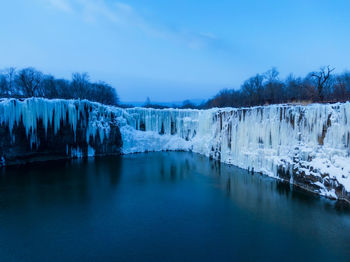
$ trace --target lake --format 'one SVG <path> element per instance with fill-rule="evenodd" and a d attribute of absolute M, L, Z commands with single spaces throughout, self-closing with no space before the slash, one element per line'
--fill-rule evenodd
<path fill-rule="evenodd" d="M 10 167 L 0 170 L 0 261 L 208 261 L 350 261 L 350 210 L 348 206 L 301 191 L 274 179 L 258 174 L 253 175 L 244 170 L 217 162 L 197 154 L 185 152 L 160 152 L 81 160 L 52 162 L 20 167 Z"/>

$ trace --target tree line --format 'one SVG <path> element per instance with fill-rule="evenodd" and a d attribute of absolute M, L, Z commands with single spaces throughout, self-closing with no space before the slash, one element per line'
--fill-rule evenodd
<path fill-rule="evenodd" d="M 245 107 L 270 104 L 287 103 L 338 102 L 342 102 L 350 100 L 350 72 L 345 72 L 341 74 L 334 74 L 334 68 L 329 66 L 320 68 L 320 70 L 307 74 L 306 77 L 296 77 L 291 74 L 283 80 L 279 77 L 279 73 L 275 67 L 262 74 L 258 74 L 246 80 L 239 89 L 226 89 L 222 90 L 215 96 L 200 105 L 195 105 L 189 100 L 184 101 L 182 105 L 174 105 L 175 108 L 194 108 L 203 109 L 215 107 Z M 45 74 L 31 67 L 18 70 L 12 68 L 8 68 L 0 71 L 0 97 L 5 98 L 11 97 L 18 98 L 36 97 L 70 99 L 85 99 L 109 105 L 116 105 L 126 107 L 132 107 L 132 105 L 121 105 L 115 88 L 104 82 L 91 82 L 88 73 L 73 73 L 71 80 L 61 79 L 56 79 L 54 76 Z M 165 108 L 168 106 L 158 105 L 150 102 L 149 97 L 143 107 L 161 108 Z"/>
<path fill-rule="evenodd" d="M 245 107 L 261 105 L 284 103 L 307 102 L 307 103 L 318 102 L 342 102 L 350 100 L 350 72 L 346 72 L 341 74 L 334 74 L 334 68 L 328 66 L 322 68 L 318 71 L 312 72 L 303 78 L 290 75 L 285 79 L 281 81 L 278 70 L 275 67 L 262 74 L 258 74 L 250 78 L 243 83 L 239 89 L 226 89 L 222 90 L 216 95 L 201 106 L 201 108 L 222 107 Z"/>
<path fill-rule="evenodd" d="M 0 73 L 0 97 L 5 98 L 12 97 L 17 98 L 38 97 L 42 97 L 51 99 L 55 98 L 68 99 L 85 99 L 109 105 L 119 105 L 119 98 L 115 88 L 103 81 L 95 83 L 90 81 L 89 75 L 86 73 L 72 73 L 72 80 L 58 79 L 51 75 L 44 74 L 34 68 L 30 67 L 19 70 L 12 68 L 3 69 Z"/>

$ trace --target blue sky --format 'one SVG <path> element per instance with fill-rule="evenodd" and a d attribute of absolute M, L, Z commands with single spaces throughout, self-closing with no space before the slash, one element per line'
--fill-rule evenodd
<path fill-rule="evenodd" d="M 152 101 L 178 101 L 186 99 L 204 99 L 210 97 L 223 88 L 238 88 L 245 79 L 257 73 L 265 71 L 272 67 L 277 67 L 283 77 L 291 72 L 301 76 L 324 65 L 333 65 L 339 73 L 350 68 L 350 0 L 295 0 L 291 1 L 253 0 L 238 1 L 230 0 L 172 0 L 126 0 L 122 1 L 106 0 L 12 0 L 2 1 L 0 12 L 0 68 L 12 66 L 19 68 L 31 66 L 56 76 L 69 78 L 72 72 L 88 72 L 93 80 L 104 80 L 116 87 L 122 101 L 144 101 L 148 95 Z"/>

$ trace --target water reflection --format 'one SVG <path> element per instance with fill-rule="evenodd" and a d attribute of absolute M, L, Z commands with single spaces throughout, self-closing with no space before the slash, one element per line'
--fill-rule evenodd
<path fill-rule="evenodd" d="M 285 183 L 257 174 L 250 174 L 246 171 L 214 161 L 196 154 L 175 152 L 163 152 L 71 161 L 65 161 L 2 169 L 0 176 L 0 261 L 22 260 L 27 261 L 40 261 L 44 255 L 54 255 L 53 261 L 97 260 L 102 261 L 158 260 L 165 261 L 200 260 L 204 261 L 261 260 L 277 261 L 284 260 L 329 260 L 350 261 L 350 218 L 349 207 L 338 202 L 327 200 L 297 189 Z"/>
<path fill-rule="evenodd" d="M 315 245 L 323 245 L 327 242 L 327 247 L 350 255 L 350 208 L 346 203 L 329 200 L 291 186 L 287 183 L 273 179 L 257 173 L 251 174 L 244 170 L 214 161 L 202 156 L 194 154 L 152 153 L 145 156 L 136 155 L 125 158 L 134 160 L 139 158 L 147 161 L 149 170 L 138 171 L 144 175 L 144 183 L 153 182 L 153 176 L 159 176 L 162 183 L 175 182 L 179 183 L 183 180 L 189 180 L 196 184 L 202 177 L 207 177 L 212 187 L 220 190 L 233 202 L 235 206 L 249 213 L 258 220 L 277 225 L 290 234 L 297 234 L 310 241 Z"/>
<path fill-rule="evenodd" d="M 55 161 L 47 163 L 41 163 L 15 167 L 8 167 L 3 169 L 0 178 L 0 202 L 1 208 L 12 208 L 16 209 L 21 208 L 30 208 L 33 204 L 47 206 L 53 203 L 68 204 L 70 205 L 75 204 L 79 205 L 90 201 L 93 194 L 94 184 L 107 185 L 112 187 L 116 187 L 120 180 L 122 164 L 122 157 L 103 158 L 81 160 L 63 161 Z"/>

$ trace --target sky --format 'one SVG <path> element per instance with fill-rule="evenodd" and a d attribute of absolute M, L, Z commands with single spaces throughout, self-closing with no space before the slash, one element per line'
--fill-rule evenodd
<path fill-rule="evenodd" d="M 187 99 L 206 99 L 214 95 L 223 88 L 239 88 L 243 81 L 258 73 L 262 73 L 273 67 L 277 67 L 283 78 L 290 73 L 300 76 L 326 65 L 332 65 L 340 73 L 350 68 L 350 0 L 263 0 L 200 0 L 125 0 L 121 1 L 105 0 L 1 0 L 0 14 L 0 69 L 12 66 L 19 68 L 31 66 L 58 77 L 70 78 L 73 72 L 88 72 L 93 81 L 103 80 L 115 87 L 122 101 L 145 101 L 148 96 L 153 101 L 165 102 L 180 101 Z"/>

